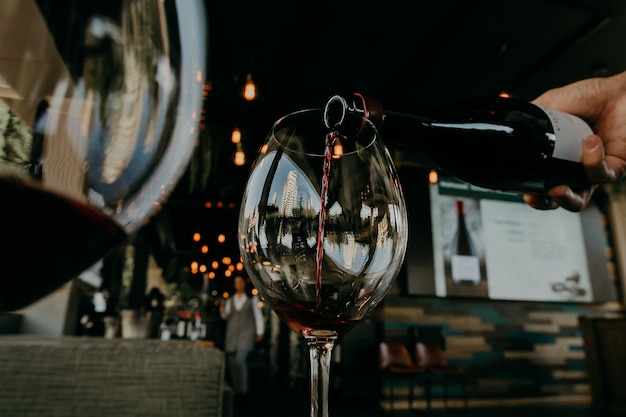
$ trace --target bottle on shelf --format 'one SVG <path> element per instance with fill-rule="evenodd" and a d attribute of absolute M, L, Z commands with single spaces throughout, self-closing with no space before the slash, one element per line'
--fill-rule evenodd
<path fill-rule="evenodd" d="M 378 127 L 383 140 L 388 147 L 426 155 L 430 164 L 465 182 L 481 187 L 496 190 L 523 193 L 543 194 L 555 185 L 566 184 L 575 189 L 586 188 L 589 184 L 581 159 L 584 139 L 593 133 L 586 122 L 576 116 L 546 108 L 522 100 L 496 96 L 459 101 L 431 112 L 427 116 L 384 110 L 376 101 L 357 94 L 343 96 L 333 96 L 327 101 L 325 109 L 325 122 L 329 128 L 341 125 L 341 129 L 360 129 L 342 122 L 346 113 L 354 113 L 366 117 Z"/>

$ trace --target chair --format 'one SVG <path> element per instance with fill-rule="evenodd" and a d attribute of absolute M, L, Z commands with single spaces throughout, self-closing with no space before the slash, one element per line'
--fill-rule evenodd
<path fill-rule="evenodd" d="M 448 410 L 448 393 L 449 377 L 456 377 L 461 387 L 463 400 L 463 410 L 468 411 L 468 405 L 466 389 L 466 381 L 465 374 L 461 367 L 449 364 L 439 343 L 416 342 L 416 349 L 417 365 L 424 368 L 430 375 L 441 375 L 443 384 L 443 393 L 444 407 Z M 431 399 L 432 381 L 429 377 L 427 384 L 426 396 L 429 403 Z"/>
<path fill-rule="evenodd" d="M 394 399 L 393 386 L 394 388 L 393 379 L 406 379 L 409 383 L 409 409 L 412 410 L 412 405 L 413 401 L 415 380 L 417 375 L 426 372 L 424 368 L 415 364 L 405 344 L 401 342 L 380 342 L 379 347 L 380 358 L 379 363 L 380 369 L 383 373 L 383 378 L 393 382 L 389 385 L 390 389 L 389 400 L 390 408 L 393 412 L 393 401 Z"/>

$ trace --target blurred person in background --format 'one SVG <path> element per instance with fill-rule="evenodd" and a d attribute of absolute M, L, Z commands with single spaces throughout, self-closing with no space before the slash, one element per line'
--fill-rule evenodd
<path fill-rule="evenodd" d="M 246 396 L 248 391 L 248 375 L 247 358 L 254 348 L 255 344 L 261 342 L 265 331 L 263 314 L 259 306 L 259 296 L 249 296 L 246 290 L 246 280 L 241 276 L 235 276 L 233 281 L 234 289 L 234 294 L 226 300 L 220 311 L 221 316 L 226 322 L 225 344 L 224 349 L 226 354 L 228 370 L 234 394 L 239 399 Z"/>

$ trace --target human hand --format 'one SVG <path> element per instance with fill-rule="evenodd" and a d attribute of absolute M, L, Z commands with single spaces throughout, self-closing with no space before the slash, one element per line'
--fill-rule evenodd
<path fill-rule="evenodd" d="M 547 91 L 532 102 L 536 104 L 580 116 L 590 124 L 595 134 L 585 139 L 582 161 L 592 186 L 586 189 L 573 191 L 570 187 L 562 185 L 549 189 L 547 196 L 541 196 L 526 194 L 523 199 L 532 207 L 539 209 L 552 209 L 560 207 L 570 211 L 580 211 L 587 205 L 595 188 L 600 184 L 615 181 L 623 177 L 626 172 L 626 115 L 626 72 L 607 78 L 592 78 L 580 81 L 558 88 Z"/>

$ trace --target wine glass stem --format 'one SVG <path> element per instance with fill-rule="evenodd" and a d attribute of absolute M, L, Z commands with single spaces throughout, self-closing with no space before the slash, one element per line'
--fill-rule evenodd
<path fill-rule="evenodd" d="M 307 344 L 309 349 L 311 384 L 311 417 L 328 417 L 328 397 L 331 359 L 331 354 L 337 335 L 329 335 L 327 336 L 306 336 Z"/>

